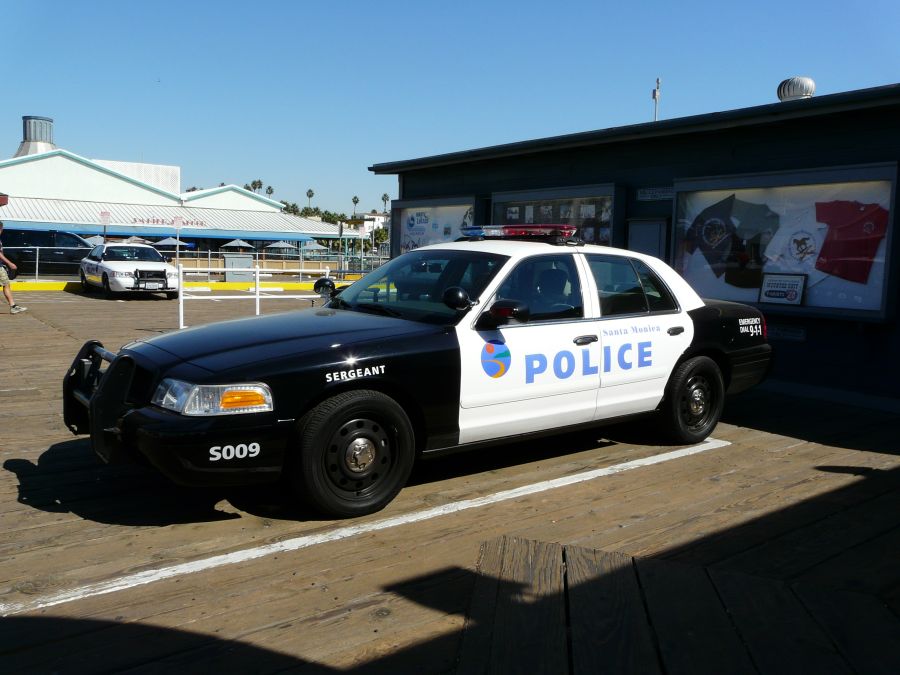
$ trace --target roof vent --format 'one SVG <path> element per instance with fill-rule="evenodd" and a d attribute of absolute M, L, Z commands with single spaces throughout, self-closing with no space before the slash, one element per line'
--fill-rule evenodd
<path fill-rule="evenodd" d="M 52 118 L 33 116 L 23 116 L 23 139 L 14 157 L 18 157 L 46 152 L 58 149 L 53 142 L 53 122 Z"/>
<path fill-rule="evenodd" d="M 796 76 L 785 80 L 780 83 L 777 90 L 777 94 L 780 101 L 787 101 L 810 98 L 815 94 L 815 83 L 813 78 Z"/>

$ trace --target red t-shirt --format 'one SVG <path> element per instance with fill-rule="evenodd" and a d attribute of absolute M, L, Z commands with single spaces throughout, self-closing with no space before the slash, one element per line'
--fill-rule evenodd
<path fill-rule="evenodd" d="M 853 282 L 866 283 L 879 245 L 886 233 L 888 220 L 888 211 L 876 204 L 864 204 L 854 201 L 835 201 L 831 202 L 816 203 L 816 220 L 828 225 L 828 231 L 815 265 L 818 270 Z"/>

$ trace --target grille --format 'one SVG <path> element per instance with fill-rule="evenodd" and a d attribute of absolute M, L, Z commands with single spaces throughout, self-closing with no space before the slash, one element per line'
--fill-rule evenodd
<path fill-rule="evenodd" d="M 135 278 L 141 280 L 159 280 L 164 281 L 166 278 L 166 274 L 165 270 L 135 270 Z"/>

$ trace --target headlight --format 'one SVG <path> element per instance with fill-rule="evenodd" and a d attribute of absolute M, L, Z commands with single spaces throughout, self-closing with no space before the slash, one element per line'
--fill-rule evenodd
<path fill-rule="evenodd" d="M 177 272 L 171 272 L 167 271 L 166 274 L 167 278 L 171 279 L 173 278 L 177 278 L 178 275 Z"/>
<path fill-rule="evenodd" d="M 154 405 L 188 416 L 208 416 L 264 412 L 273 410 L 273 400 L 269 387 L 262 383 L 249 383 L 218 385 L 196 385 L 169 378 L 163 380 L 157 388 L 152 399 Z"/>
<path fill-rule="evenodd" d="M 135 273 L 128 271 L 113 271 L 111 273 L 113 277 L 122 278 L 133 278 Z"/>

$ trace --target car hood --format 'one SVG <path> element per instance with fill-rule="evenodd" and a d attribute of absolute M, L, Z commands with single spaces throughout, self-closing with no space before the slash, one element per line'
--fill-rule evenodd
<path fill-rule="evenodd" d="M 256 363 L 318 351 L 326 353 L 337 344 L 345 346 L 403 336 L 431 334 L 442 331 L 443 327 L 353 311 L 316 308 L 279 314 L 246 318 L 194 327 L 132 343 L 126 346 L 127 350 L 141 354 L 164 367 L 179 362 L 187 362 L 212 372 L 219 372 Z"/>

